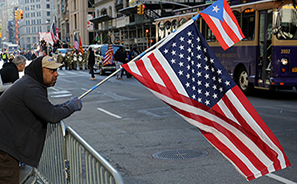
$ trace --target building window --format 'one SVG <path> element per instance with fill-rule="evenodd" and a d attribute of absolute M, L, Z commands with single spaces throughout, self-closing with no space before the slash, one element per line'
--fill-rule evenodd
<path fill-rule="evenodd" d="M 35 5 L 31 5 L 31 10 L 35 10 Z"/>
<path fill-rule="evenodd" d="M 47 16 L 50 16 L 50 11 L 47 11 Z"/>
<path fill-rule="evenodd" d="M 50 9 L 50 4 L 46 4 L 46 8 L 49 9 Z"/>
<path fill-rule="evenodd" d="M 77 17 L 75 13 L 74 18 L 75 23 L 74 21 L 75 25 L 75 29 L 77 29 Z"/>

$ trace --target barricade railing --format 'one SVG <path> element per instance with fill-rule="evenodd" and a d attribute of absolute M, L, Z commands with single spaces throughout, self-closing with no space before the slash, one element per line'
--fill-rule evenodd
<path fill-rule="evenodd" d="M 122 176 L 113 168 L 111 164 L 99 154 L 70 127 L 65 128 L 65 124 L 62 121 L 57 124 L 49 124 L 48 126 L 47 135 L 41 159 L 38 167 L 33 169 L 31 173 L 27 177 L 34 177 L 34 183 L 71 184 L 123 184 Z M 25 181 L 29 178 L 25 178 L 21 181 Z"/>

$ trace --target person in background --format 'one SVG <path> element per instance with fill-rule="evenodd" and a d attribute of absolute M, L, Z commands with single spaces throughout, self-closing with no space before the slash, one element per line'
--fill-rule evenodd
<path fill-rule="evenodd" d="M 35 52 L 33 52 L 31 58 L 33 60 L 37 58 L 37 56 Z"/>
<path fill-rule="evenodd" d="M 2 57 L 3 63 L 7 63 L 7 62 L 9 58 L 9 56 L 6 50 L 3 54 L 2 52 Z"/>
<path fill-rule="evenodd" d="M 48 123 L 55 124 L 63 119 L 68 117 L 75 112 L 82 109 L 82 101 L 76 97 L 61 104 L 53 105 L 48 99 L 48 95 L 47 88 L 55 85 L 58 75 L 57 70 L 61 65 L 52 58 L 48 56 L 42 56 L 37 58 L 26 67 L 24 76 L 5 91 L 0 98 L 0 120 L 1 118 L 0 128 L 0 183 L 17 184 L 19 183 L 19 162 L 29 165 L 33 167 L 37 167 L 39 163 L 45 142 Z"/>
<path fill-rule="evenodd" d="M 65 60 L 65 68 L 66 70 L 70 70 L 71 60 L 70 51 L 67 51 L 64 57 L 65 58 L 64 62 Z"/>
<path fill-rule="evenodd" d="M 64 58 L 61 53 L 61 51 L 59 51 L 59 53 L 57 57 L 57 62 L 63 64 Z M 60 68 L 61 71 L 63 66 L 63 65 L 61 65 Z"/>
<path fill-rule="evenodd" d="M 41 41 L 40 40 L 41 51 L 46 51 L 46 43 L 43 37 Z"/>
<path fill-rule="evenodd" d="M 93 66 L 94 68 L 95 61 L 95 57 L 94 52 L 90 46 L 89 50 L 88 61 L 88 67 L 90 71 L 91 76 L 90 80 L 95 80 L 94 70 Z"/>
<path fill-rule="evenodd" d="M 121 46 L 116 52 L 114 56 L 115 60 L 116 68 L 117 71 L 121 66 L 121 65 L 125 63 L 127 55 L 126 54 L 124 51 L 124 48 Z M 117 80 L 122 79 L 123 71 L 123 70 L 121 71 L 116 74 L 116 78 Z"/>
<path fill-rule="evenodd" d="M 85 48 L 83 55 L 83 61 L 85 69 L 86 71 L 88 68 L 88 53 L 86 49 Z"/>
<path fill-rule="evenodd" d="M 14 56 L 11 52 L 9 59 L 9 62 L 12 62 L 14 58 Z"/>
<path fill-rule="evenodd" d="M 17 55 L 12 61 L 4 64 L 2 70 L 1 68 L 0 73 L 2 80 L 3 83 L 14 83 L 18 78 L 19 80 L 19 72 L 21 72 L 24 70 L 26 63 L 27 58 L 21 55 Z"/>
<path fill-rule="evenodd" d="M 139 53 L 137 47 L 133 47 L 132 51 L 129 53 L 129 61 L 133 60 L 135 57 L 139 55 Z M 127 78 L 131 78 L 133 76 L 127 72 Z"/>

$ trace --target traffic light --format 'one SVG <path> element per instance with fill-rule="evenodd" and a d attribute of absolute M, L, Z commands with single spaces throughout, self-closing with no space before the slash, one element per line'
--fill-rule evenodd
<path fill-rule="evenodd" d="M 20 14 L 20 19 L 23 19 L 23 11 L 21 10 L 19 10 Z"/>
<path fill-rule="evenodd" d="M 137 14 L 143 15 L 144 13 L 145 5 L 141 4 L 139 5 L 137 5 Z"/>
<path fill-rule="evenodd" d="M 145 30 L 146 36 L 147 37 L 148 37 L 149 29 L 147 29 Z"/>
<path fill-rule="evenodd" d="M 19 18 L 19 11 L 17 9 L 15 12 L 14 10 L 15 16 L 15 20 L 18 20 Z"/>

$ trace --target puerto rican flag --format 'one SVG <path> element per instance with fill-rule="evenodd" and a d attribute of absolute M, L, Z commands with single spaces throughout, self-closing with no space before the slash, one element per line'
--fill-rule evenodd
<path fill-rule="evenodd" d="M 226 0 L 218 0 L 218 1 L 214 3 L 210 6 L 204 10 L 200 12 L 201 15 L 206 22 L 207 24 L 210 28 L 223 49 L 226 50 L 237 42 L 241 40 L 245 37 L 242 32 L 236 18 Z"/>

